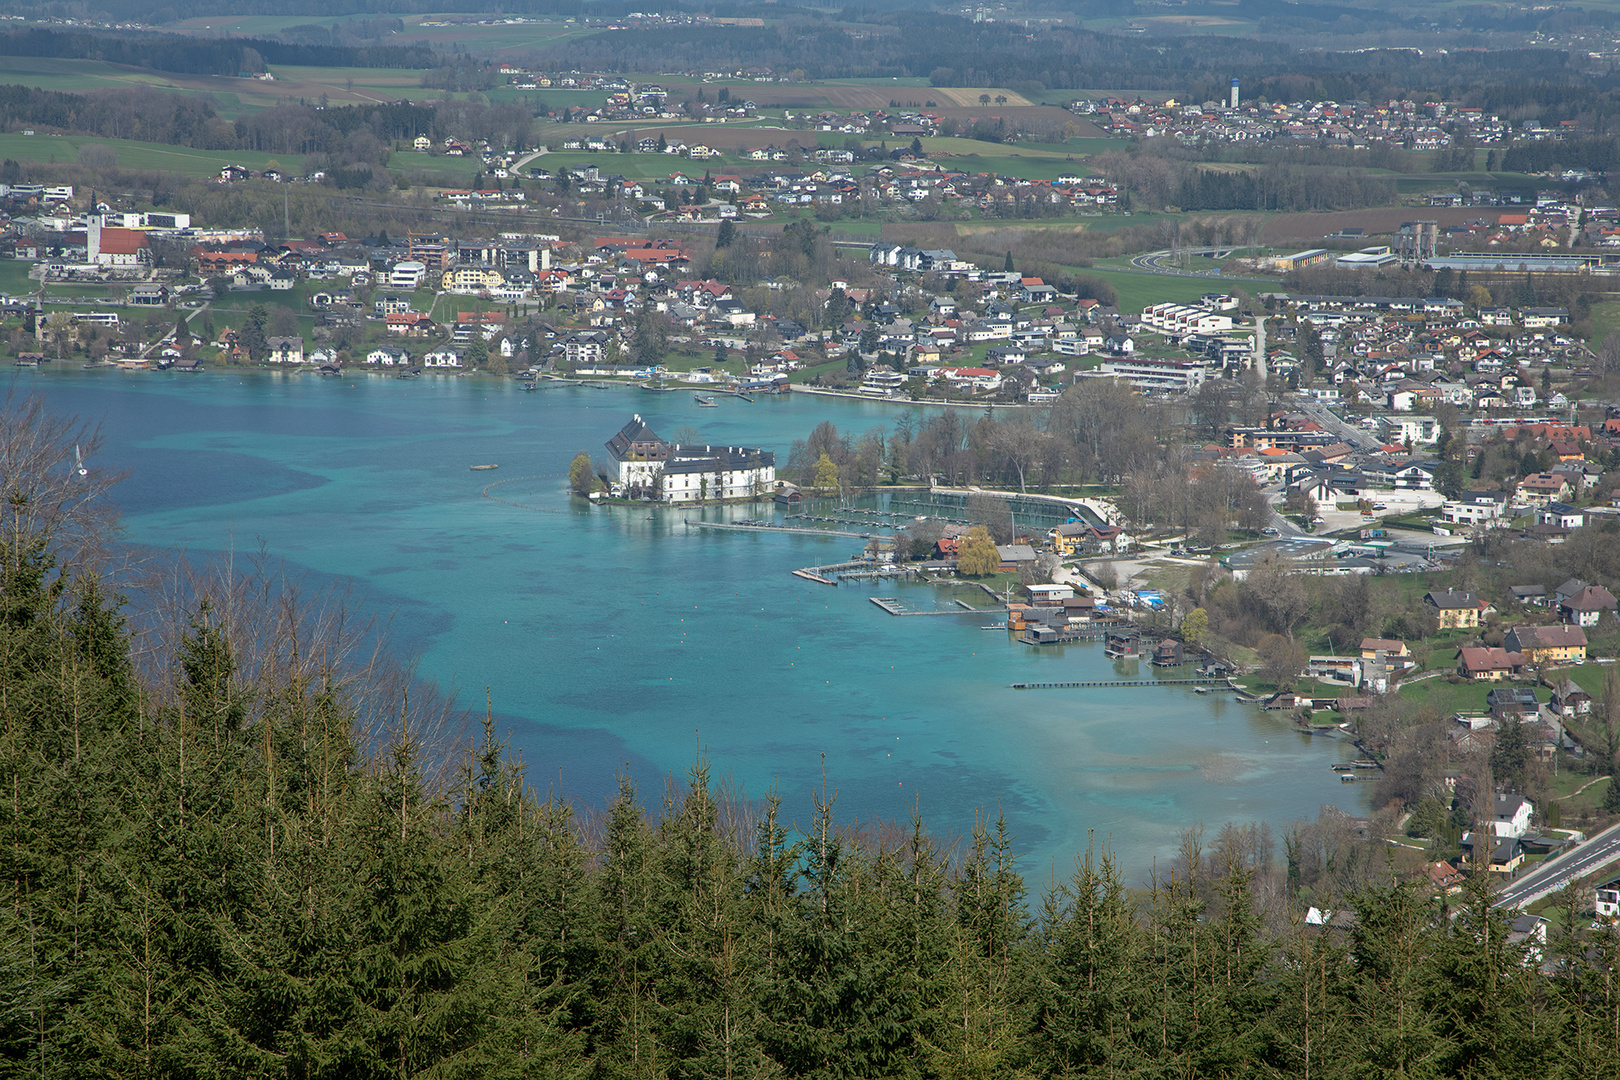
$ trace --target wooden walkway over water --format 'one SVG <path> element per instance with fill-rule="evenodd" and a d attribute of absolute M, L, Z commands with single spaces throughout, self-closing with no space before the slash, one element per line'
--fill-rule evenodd
<path fill-rule="evenodd" d="M 1061 682 L 1011 683 L 1011 688 L 1020 690 L 1078 688 L 1145 687 L 1202 685 L 1218 685 L 1225 688 L 1226 679 L 1222 677 L 1196 677 L 1179 679 L 1109 680 Z"/>
<path fill-rule="evenodd" d="M 899 598 L 887 597 L 869 597 L 868 599 L 891 615 L 898 616 L 958 616 L 966 614 L 989 615 L 1000 615 L 1004 613 L 994 609 L 977 609 L 960 600 L 954 602 L 961 606 L 957 609 L 908 610 L 901 607 Z"/>
<path fill-rule="evenodd" d="M 757 532 L 778 532 L 829 537 L 840 537 L 860 539 L 872 539 L 874 534 L 805 527 L 798 527 L 770 524 L 745 525 L 738 523 L 715 522 L 685 519 L 685 524 L 690 527 L 736 531 Z"/>

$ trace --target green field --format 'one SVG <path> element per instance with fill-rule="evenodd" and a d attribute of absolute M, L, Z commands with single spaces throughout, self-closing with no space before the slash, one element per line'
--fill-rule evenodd
<path fill-rule="evenodd" d="M 266 108 L 288 99 L 316 102 L 324 95 L 331 104 L 371 104 L 408 97 L 417 100 L 441 93 L 421 88 L 422 71 L 390 69 L 277 67 L 274 82 L 232 77 L 169 73 L 97 61 L 6 56 L 0 58 L 0 84 L 19 84 L 52 91 L 73 92 L 143 86 L 184 93 L 208 99 L 223 118 L 234 119 L 243 113 Z"/>
<path fill-rule="evenodd" d="M 1591 305 L 1591 318 L 1593 329 L 1590 345 L 1594 349 L 1598 348 L 1609 334 L 1620 328 L 1620 301 L 1606 301 Z"/>
<path fill-rule="evenodd" d="M 18 296 L 33 292 L 39 284 L 29 279 L 28 274 L 35 264 L 21 261 L 6 260 L 0 262 L 0 293 L 9 296 Z"/>
<path fill-rule="evenodd" d="M 44 90 L 67 92 L 81 92 L 86 90 L 125 87 L 135 84 L 166 86 L 169 80 L 161 73 L 145 72 L 95 60 L 77 60 L 8 56 L 0 56 L 0 84 L 24 85 Z"/>
<path fill-rule="evenodd" d="M 274 163 L 283 169 L 296 173 L 302 170 L 303 156 L 231 151 L 207 151 L 161 144 L 83 136 L 29 136 L 18 133 L 0 134 L 0 158 L 47 163 L 71 163 L 76 160 L 80 147 L 86 144 L 104 145 L 115 150 L 119 167 L 132 170 L 164 171 L 195 178 L 214 176 L 226 164 L 235 164 L 260 171 Z"/>
<path fill-rule="evenodd" d="M 1164 302 L 1195 303 L 1204 293 L 1224 291 L 1228 286 L 1219 278 L 1194 278 L 1099 268 L 1070 268 L 1074 273 L 1089 275 L 1106 281 L 1116 290 L 1120 312 L 1135 313 L 1152 304 Z"/>
<path fill-rule="evenodd" d="M 390 155 L 388 166 L 390 171 L 408 176 L 424 175 L 429 181 L 443 187 L 468 188 L 481 168 L 481 162 L 476 158 L 435 156 L 414 151 L 396 151 Z"/>

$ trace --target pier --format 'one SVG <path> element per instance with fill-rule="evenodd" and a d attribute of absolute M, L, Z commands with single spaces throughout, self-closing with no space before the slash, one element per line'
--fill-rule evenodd
<path fill-rule="evenodd" d="M 898 598 L 886 597 L 869 597 L 870 602 L 881 608 L 889 614 L 896 616 L 958 616 L 966 614 L 984 615 L 998 613 L 992 609 L 982 609 L 974 608 L 960 600 L 954 601 L 960 605 L 959 609 L 943 609 L 909 610 L 902 607 Z"/>
<path fill-rule="evenodd" d="M 1112 680 L 1057 682 L 1019 683 L 1010 684 L 1011 688 L 1021 690 L 1083 688 L 1140 687 L 1204 685 L 1224 685 L 1226 681 L 1223 677 L 1196 677 L 1179 679 Z"/>
<path fill-rule="evenodd" d="M 692 527 L 735 531 L 772 532 L 781 532 L 808 535 L 862 539 L 872 539 L 873 535 L 869 533 L 859 533 L 807 527 L 798 527 L 765 523 L 750 524 L 746 523 L 713 522 L 685 519 L 685 525 Z"/>

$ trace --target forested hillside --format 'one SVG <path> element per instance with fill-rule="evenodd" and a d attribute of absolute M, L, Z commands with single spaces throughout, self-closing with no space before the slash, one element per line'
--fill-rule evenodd
<path fill-rule="evenodd" d="M 1357 889 L 1351 928 L 1321 931 L 1298 924 L 1299 870 L 1317 856 L 1287 844 L 1288 877 L 1270 875 L 1266 846 L 1225 838 L 1208 854 L 1191 847 L 1155 888 L 1129 895 L 1108 858 L 1086 856 L 1062 885 L 1035 895 L 1014 865 L 1015 840 L 993 824 L 947 855 L 919 822 L 896 830 L 845 828 L 834 816 L 836 778 L 813 807 L 744 809 L 717 794 L 702 763 L 653 800 L 627 779 L 599 821 L 533 787 L 487 725 L 480 743 L 447 759 L 441 708 L 380 664 L 355 627 L 274 575 L 149 582 L 122 608 L 110 582 L 126 573 L 110 534 L 108 478 L 74 471 L 74 446 L 94 437 L 24 401 L 0 414 L 0 968 L 0 1050 L 11 1074 L 41 1077 L 734 1077 L 1301 1076 L 1600 1077 L 1620 1066 L 1620 956 L 1610 933 L 1554 936 L 1545 975 L 1494 916 L 1477 884 L 1449 914 L 1404 884 Z"/>
<path fill-rule="evenodd" d="M 96 60 L 188 74 L 234 75 L 264 70 L 265 63 L 392 68 L 428 68 L 438 63 L 435 54 L 425 46 L 343 46 L 290 43 L 272 39 L 248 38 L 211 39 L 163 34 L 132 34 L 115 36 L 29 28 L 10 30 L 0 35 L 0 55 Z"/>

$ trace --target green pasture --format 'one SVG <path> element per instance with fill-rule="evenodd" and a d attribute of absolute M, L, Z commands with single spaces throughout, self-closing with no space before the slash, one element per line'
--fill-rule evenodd
<path fill-rule="evenodd" d="M 579 90 L 537 87 L 533 88 L 520 88 L 507 83 L 485 91 L 485 97 L 493 104 L 518 103 L 532 106 L 543 104 L 547 109 L 554 110 L 567 107 L 581 107 L 590 108 L 603 105 L 608 96 L 605 92 L 594 90 Z"/>
<path fill-rule="evenodd" d="M 291 15 L 285 16 L 261 15 L 235 16 L 222 13 L 185 19 L 162 25 L 165 30 L 173 32 L 201 31 L 226 32 L 239 35 L 260 35 L 280 32 L 291 27 L 318 24 L 324 27 L 334 24 L 377 17 L 371 13 L 361 13 L 346 15 L 324 15 L 319 17 L 308 15 Z"/>
<path fill-rule="evenodd" d="M 0 84 L 22 85 L 48 91 L 75 92 L 97 89 L 120 88 L 132 85 L 149 85 L 167 88 L 173 86 L 165 73 L 126 67 L 96 60 L 0 56 Z"/>
<path fill-rule="evenodd" d="M 388 165 L 390 171 L 410 177 L 423 176 L 431 183 L 439 186 L 457 188 L 469 188 L 482 166 L 479 158 L 437 156 L 426 153 L 413 151 L 396 151 L 390 154 Z"/>
<path fill-rule="evenodd" d="M 1093 154 L 1126 149 L 1131 145 L 1131 140 L 1124 139 L 1089 137 L 1077 137 L 1065 140 L 1063 145 L 1069 148 L 1071 152 L 1083 154 Z"/>
<path fill-rule="evenodd" d="M 1620 327 L 1620 301 L 1605 301 L 1591 305 L 1591 320 L 1593 328 L 1591 347 L 1595 349 L 1599 347 L 1607 336 Z"/>
<path fill-rule="evenodd" d="M 1106 281 L 1114 288 L 1118 296 L 1118 307 L 1122 312 L 1135 313 L 1152 304 L 1165 302 L 1194 303 L 1205 293 L 1224 291 L 1225 287 L 1220 278 L 1193 278 L 1101 268 L 1070 267 L 1073 272 L 1090 276 Z"/>
<path fill-rule="evenodd" d="M 9 296 L 17 296 L 32 293 L 38 286 L 38 282 L 29 279 L 28 273 L 33 267 L 34 263 L 14 260 L 0 261 L 0 293 Z"/>
<path fill-rule="evenodd" d="M 211 151 L 128 140 L 107 139 L 88 136 L 29 136 L 18 133 L 0 133 L 0 158 L 45 163 L 71 163 L 76 161 L 80 147 L 88 143 L 108 146 L 116 153 L 119 167 L 130 170 L 163 171 L 195 178 L 212 176 L 228 163 L 260 171 L 274 163 L 283 169 L 296 173 L 302 169 L 302 156 L 294 154 L 273 154 L 239 151 Z"/>

